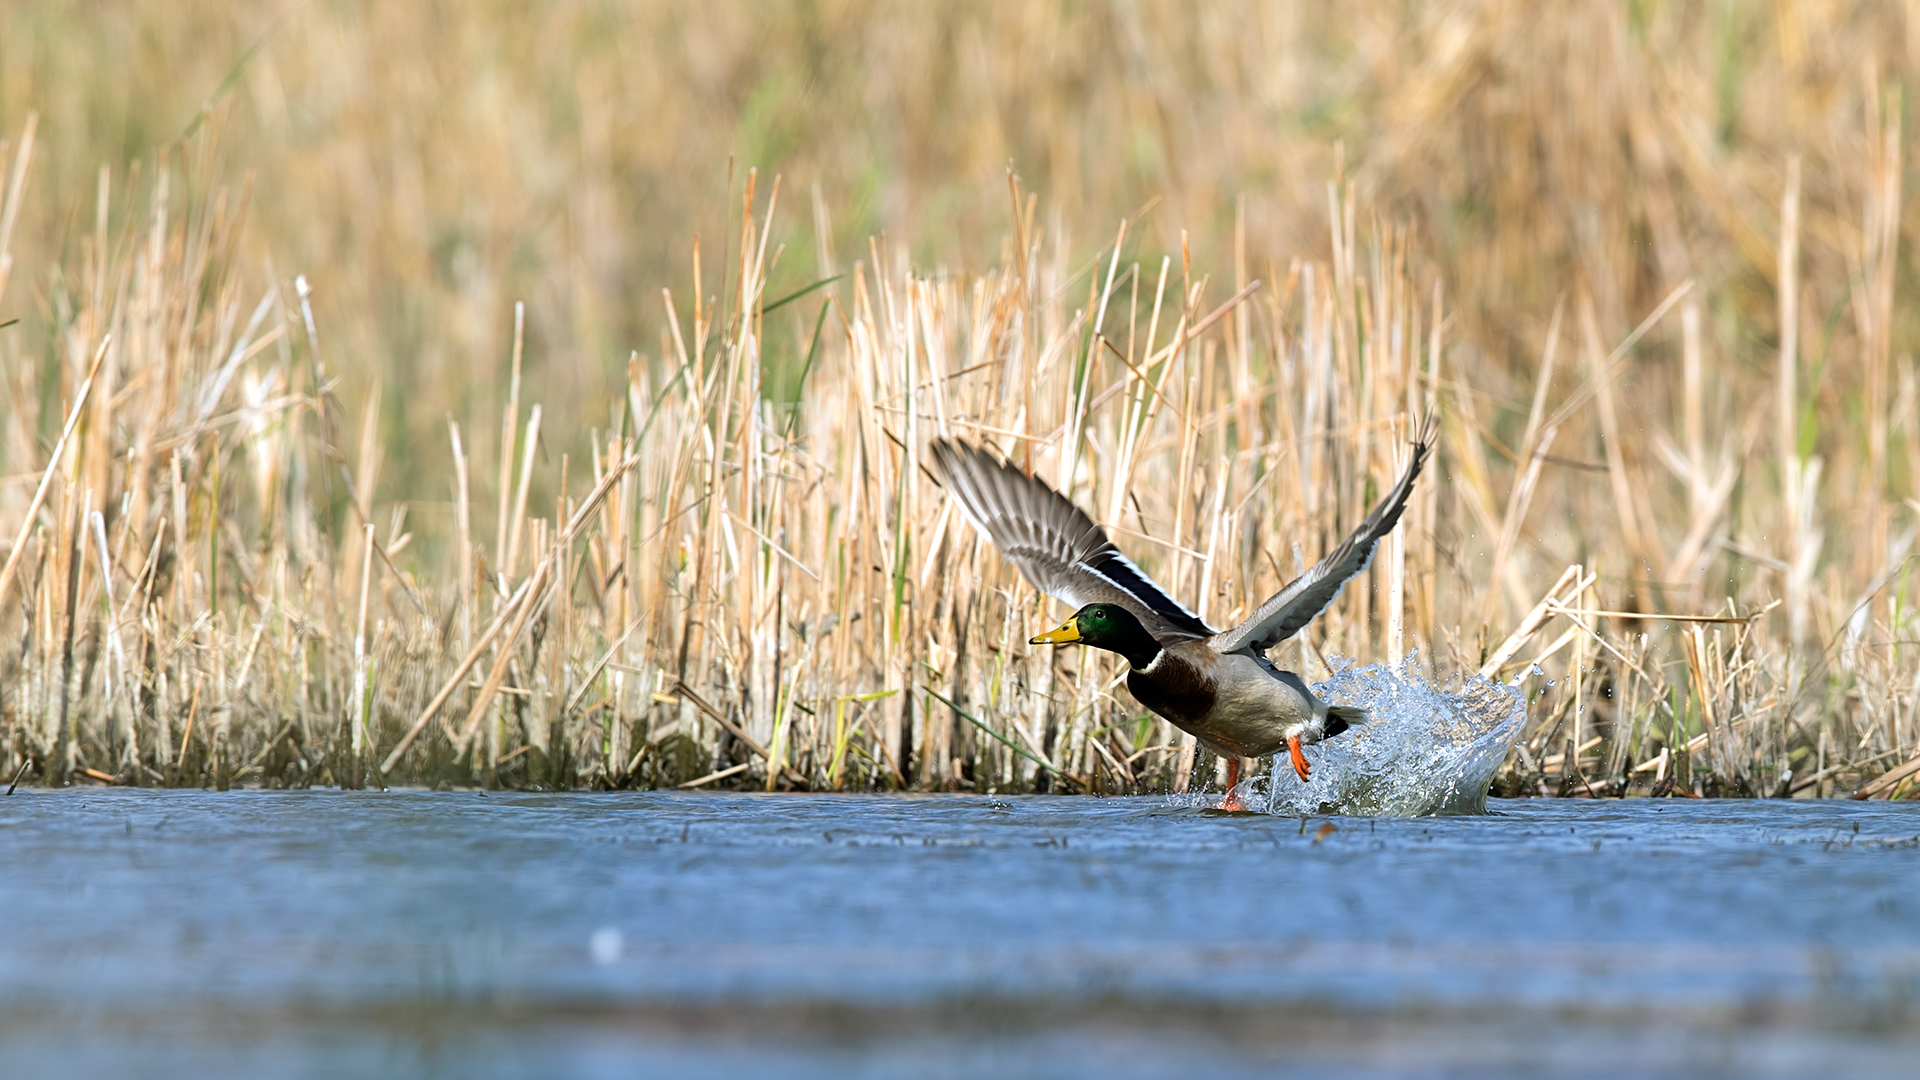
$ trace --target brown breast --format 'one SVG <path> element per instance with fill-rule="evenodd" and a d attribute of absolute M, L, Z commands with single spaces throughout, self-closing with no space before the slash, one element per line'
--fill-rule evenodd
<path fill-rule="evenodd" d="M 1182 729 L 1192 733 L 1212 710 L 1216 700 L 1215 681 L 1199 662 L 1186 655 L 1188 645 L 1206 648 L 1202 643 L 1194 642 L 1172 646 L 1165 651 L 1152 671 L 1132 670 L 1128 678 L 1128 689 L 1140 703 Z"/>

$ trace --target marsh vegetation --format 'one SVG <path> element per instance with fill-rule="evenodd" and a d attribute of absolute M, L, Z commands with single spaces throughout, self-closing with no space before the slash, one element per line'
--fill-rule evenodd
<path fill-rule="evenodd" d="M 488 4 L 437 12 L 339 3 L 251 23 L 214 5 L 119 5 L 104 19 L 37 8 L 6 13 L 0 55 L 0 553 L 0 767 L 21 783 L 1135 791 L 1200 789 L 1217 765 L 1125 696 L 1113 657 L 1025 647 L 1059 616 L 955 515 L 925 466 L 935 434 L 988 442 L 1069 492 L 1147 569 L 1210 621 L 1231 622 L 1337 541 L 1396 475 L 1411 417 L 1439 412 L 1442 446 L 1391 547 L 1281 659 L 1317 682 L 1343 662 L 1400 664 L 1430 680 L 1519 679 L 1531 718 L 1495 789 L 1505 793 L 1906 794 L 1920 774 L 1920 644 L 1912 569 L 1920 443 L 1904 100 L 1920 37 L 1895 10 L 1840 5 L 1814 26 L 1796 6 L 1571 4 L 1548 20 L 1505 4 L 1206 14 L 1147 0 L 1094 10 L 868 4 L 684 11 L 564 8 L 539 19 Z"/>

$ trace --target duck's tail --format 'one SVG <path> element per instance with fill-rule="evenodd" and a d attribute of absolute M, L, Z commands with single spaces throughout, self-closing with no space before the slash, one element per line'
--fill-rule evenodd
<path fill-rule="evenodd" d="M 1362 725 L 1369 721 L 1370 715 L 1366 709 L 1357 707 L 1329 705 L 1327 709 L 1323 738 L 1330 738 L 1346 731 L 1351 727 Z"/>

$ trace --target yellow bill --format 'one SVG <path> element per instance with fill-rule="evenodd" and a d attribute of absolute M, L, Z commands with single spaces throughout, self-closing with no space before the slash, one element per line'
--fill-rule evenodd
<path fill-rule="evenodd" d="M 1056 629 L 1036 636 L 1030 639 L 1029 643 L 1034 645 L 1049 644 L 1055 645 L 1080 642 L 1081 636 L 1076 617 Z"/>

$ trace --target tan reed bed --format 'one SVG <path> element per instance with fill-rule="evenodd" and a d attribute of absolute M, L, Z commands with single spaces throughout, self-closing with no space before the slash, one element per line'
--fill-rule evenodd
<path fill-rule="evenodd" d="M 1476 670 L 1525 685 L 1535 717 L 1499 786 L 1506 793 L 1905 793 L 1913 783 L 1920 648 L 1878 643 L 1915 637 L 1901 510 L 1875 501 L 1866 520 L 1892 539 L 1865 579 L 1829 553 L 1835 475 L 1791 436 L 1806 406 L 1790 335 L 1773 388 L 1709 410 L 1699 290 L 1683 282 L 1611 340 L 1584 292 L 1554 308 L 1516 445 L 1505 445 L 1487 417 L 1509 403 L 1504 377 L 1451 339 L 1446 299 L 1406 231 L 1378 223 L 1339 182 L 1327 187 L 1331 258 L 1255 264 L 1242 242 L 1227 273 L 1142 249 L 1131 220 L 1098 252 L 1069 249 L 1011 176 L 1003 258 L 984 274 L 921 271 L 885 239 L 796 294 L 768 296 L 767 276 L 781 253 L 780 186 L 746 174 L 733 235 L 691 254 L 696 299 L 663 289 L 661 351 L 632 357 L 624 387 L 579 446 L 544 439 L 539 385 L 524 377 L 523 312 L 512 336 L 504 414 L 449 417 L 446 491 L 403 491 L 384 481 L 379 382 L 342 383 L 310 281 L 254 274 L 238 260 L 251 191 L 188 186 L 164 163 L 148 186 L 124 196 L 101 173 L 93 227 L 35 295 L 49 352 L 23 350 L 21 328 L 0 331 L 8 394 L 0 585 L 0 765 L 19 782 L 188 786 L 441 784 L 1101 792 L 1199 790 L 1218 765 L 1126 697 L 1114 657 L 1024 645 L 1056 612 L 956 517 L 923 463 L 928 439 L 942 432 L 989 442 L 1072 492 L 1157 577 L 1212 622 L 1229 623 L 1331 545 L 1395 476 L 1410 417 L 1437 408 L 1445 420 L 1440 458 L 1388 550 L 1281 659 L 1318 679 L 1332 657 L 1404 662 L 1441 680 Z M 7 237 L 30 193 L 32 122 L 8 145 L 0 229 L 0 303 L 8 303 Z M 1625 369 L 1644 350 L 1680 350 L 1679 408 L 1625 390 Z M 1790 326 L 1797 268 L 1797 180 L 1787 183 L 1777 270 Z M 1757 566 L 1727 596 L 1705 570 L 1736 558 Z M 1777 462 L 1752 450 L 1773 417 L 1783 426 Z M 1914 422 L 1890 411 L 1877 430 L 1914 442 Z M 1680 481 L 1654 484 L 1654 459 Z"/>

